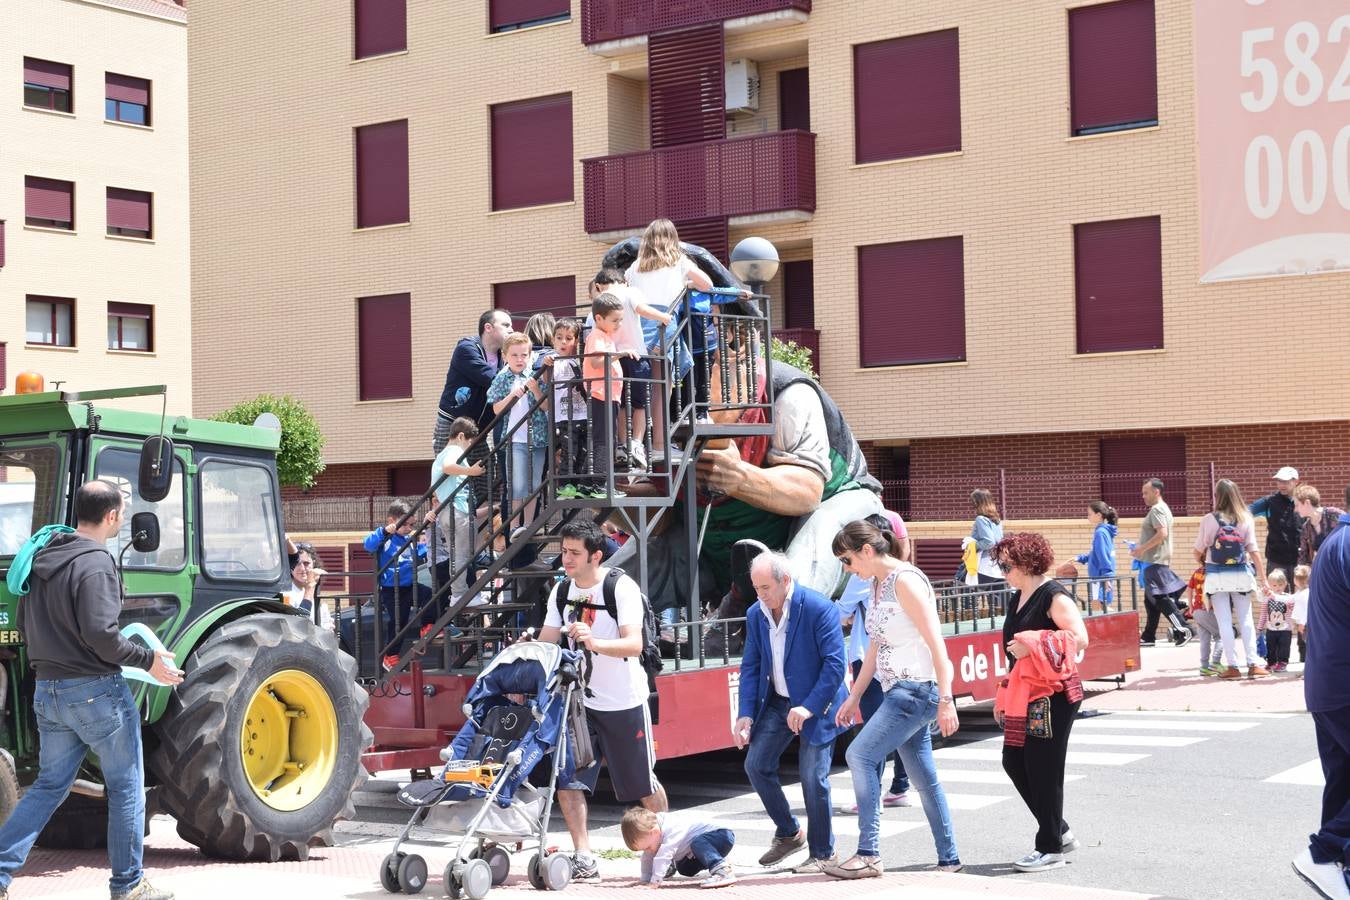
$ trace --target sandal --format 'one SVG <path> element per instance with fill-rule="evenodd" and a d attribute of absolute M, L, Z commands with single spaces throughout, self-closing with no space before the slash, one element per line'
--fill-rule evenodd
<path fill-rule="evenodd" d="M 855 879 L 879 877 L 884 873 L 880 856 L 867 856 L 855 855 L 844 862 L 824 869 L 825 873 L 834 877 L 846 879 Z"/>

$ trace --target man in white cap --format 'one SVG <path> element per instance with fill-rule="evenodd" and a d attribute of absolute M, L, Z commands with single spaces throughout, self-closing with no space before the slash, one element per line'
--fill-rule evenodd
<path fill-rule="evenodd" d="M 1290 579 L 1297 562 L 1302 521 L 1294 509 L 1293 492 L 1298 483 L 1300 473 L 1292 466 L 1283 466 L 1273 476 L 1277 490 L 1254 501 L 1249 508 L 1254 517 L 1266 517 L 1268 521 L 1265 558 L 1267 573 L 1279 567 Z"/>

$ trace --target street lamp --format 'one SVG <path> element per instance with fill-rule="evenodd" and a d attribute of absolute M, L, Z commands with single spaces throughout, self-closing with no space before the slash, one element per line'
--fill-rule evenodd
<path fill-rule="evenodd" d="M 761 293 L 763 284 L 771 280 L 779 269 L 779 255 L 774 245 L 764 238 L 752 236 L 741 240 L 732 251 L 730 267 L 734 275 L 743 282 L 749 285 L 756 294 Z"/>

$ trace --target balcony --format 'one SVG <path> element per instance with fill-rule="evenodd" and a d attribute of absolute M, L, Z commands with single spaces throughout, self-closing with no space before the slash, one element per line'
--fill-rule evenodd
<path fill-rule="evenodd" d="M 810 218 L 816 207 L 814 133 L 789 130 L 583 160 L 586 232 L 597 241 L 626 235 L 661 216 L 677 222 L 728 217 L 732 226 L 765 221 L 798 221 Z"/>
<path fill-rule="evenodd" d="M 724 21 L 729 31 L 753 30 L 803 22 L 811 9 L 811 0 L 661 0 L 581 0 L 582 40 L 592 51 L 605 55 L 633 49 L 644 42 L 647 34 Z"/>

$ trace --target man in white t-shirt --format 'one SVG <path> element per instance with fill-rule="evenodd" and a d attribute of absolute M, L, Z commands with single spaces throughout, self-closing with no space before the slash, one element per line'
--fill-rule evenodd
<path fill-rule="evenodd" d="M 603 587 L 611 569 L 599 566 L 607 540 L 598 524 L 588 519 L 567 523 L 561 530 L 561 563 L 568 580 L 554 587 L 547 601 L 546 616 L 538 640 L 555 643 L 565 635 L 571 648 L 584 651 L 585 701 L 595 762 L 582 771 L 574 771 L 568 760 L 559 779 L 558 802 L 575 846 L 572 862 L 574 880 L 598 880 L 598 865 L 590 852 L 585 794 L 594 791 L 602 762 L 607 767 L 617 800 L 623 803 L 638 802 L 655 813 L 667 810 L 666 795 L 652 771 L 655 761 L 648 704 L 648 682 L 638 658 L 642 650 L 643 605 L 638 585 L 626 575 L 618 574 L 613 583 L 615 617 L 607 610 Z M 558 594 L 564 585 L 571 585 L 561 604 Z"/>

